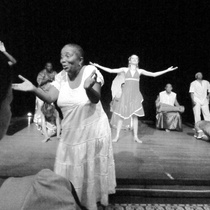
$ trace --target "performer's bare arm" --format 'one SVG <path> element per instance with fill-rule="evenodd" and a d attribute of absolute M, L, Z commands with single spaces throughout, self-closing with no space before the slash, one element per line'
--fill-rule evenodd
<path fill-rule="evenodd" d="M 208 100 L 210 100 L 210 92 L 208 92 L 207 97 Z"/>
<path fill-rule="evenodd" d="M 155 102 L 156 107 L 157 109 L 160 105 L 160 97 L 159 94 Z"/>
<path fill-rule="evenodd" d="M 48 103 L 50 103 L 55 102 L 58 98 L 59 91 L 52 85 L 49 88 L 47 92 L 46 92 L 41 89 L 36 87 L 28 80 L 20 75 L 19 74 L 19 78 L 24 82 L 20 83 L 16 83 L 12 85 L 12 88 L 15 90 L 17 90 L 25 92 L 32 92 L 38 97 L 42 100 Z"/>
<path fill-rule="evenodd" d="M 180 106 L 180 105 L 177 100 L 177 99 L 176 97 L 174 105 L 176 106 Z"/>
<path fill-rule="evenodd" d="M 118 73 L 116 74 L 124 72 L 128 69 L 125 67 L 114 69 L 109 68 L 99 65 L 99 64 L 90 62 L 90 64 L 96 67 L 109 73 Z"/>
<path fill-rule="evenodd" d="M 101 97 L 101 84 L 97 82 L 97 78 L 96 71 L 94 70 L 89 77 L 85 80 L 84 84 L 84 88 L 86 91 L 86 93 L 88 97 L 91 102 L 97 104 Z"/>
<path fill-rule="evenodd" d="M 196 104 L 196 102 L 194 100 L 194 93 L 192 92 L 190 92 L 190 95 L 193 106 L 197 105 Z"/>
<path fill-rule="evenodd" d="M 147 71 L 142 69 L 140 73 L 146 76 L 155 77 L 162 75 L 168 72 L 173 71 L 177 69 L 178 69 L 178 67 L 174 67 L 172 66 L 167 69 L 162 71 L 154 72 Z"/>
<path fill-rule="evenodd" d="M 0 41 L 0 51 L 7 57 L 9 61 L 8 60 L 8 64 L 12 66 L 13 65 L 17 63 L 16 59 L 11 55 L 7 52 L 3 42 Z"/>

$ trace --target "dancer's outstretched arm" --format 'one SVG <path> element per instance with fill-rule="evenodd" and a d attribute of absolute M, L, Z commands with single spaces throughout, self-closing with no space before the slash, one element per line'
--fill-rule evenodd
<path fill-rule="evenodd" d="M 7 52 L 3 42 L 0 41 L 0 51 L 7 57 L 9 61 L 8 62 L 10 66 L 16 64 L 17 62 L 15 58 Z"/>
<path fill-rule="evenodd" d="M 123 68 L 113 69 L 108 68 L 100 65 L 99 64 L 90 62 L 90 64 L 95 66 L 96 67 L 109 73 L 118 73 L 116 74 L 121 73 L 126 71 L 124 70 L 128 69 L 124 67 Z"/>
<path fill-rule="evenodd" d="M 178 69 L 178 67 L 174 67 L 172 66 L 167 69 L 162 71 L 155 72 L 151 72 L 144 70 L 141 71 L 141 74 L 146 75 L 144 76 L 156 77 L 164 74 L 168 72 L 173 71 L 177 69 Z"/>
<path fill-rule="evenodd" d="M 12 88 L 15 90 L 26 92 L 32 92 L 38 97 L 42 100 L 48 103 L 51 103 L 56 101 L 58 97 L 59 92 L 55 87 L 51 85 L 48 91 L 46 92 L 41 89 L 36 87 L 28 80 L 20 75 L 19 74 L 19 78 L 23 81 L 22 83 L 18 83 L 12 84 Z"/>

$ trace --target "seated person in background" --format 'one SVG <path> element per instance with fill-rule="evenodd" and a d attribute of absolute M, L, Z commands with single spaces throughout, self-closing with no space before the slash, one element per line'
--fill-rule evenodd
<path fill-rule="evenodd" d="M 45 68 L 41 71 L 39 73 L 37 77 L 37 81 L 38 87 L 45 91 L 48 91 L 51 82 L 54 81 L 55 77 L 55 76 L 57 73 L 53 68 L 53 64 L 51 62 L 47 62 L 45 65 Z M 37 97 L 36 98 L 35 105 L 35 109 L 34 122 L 37 123 L 41 120 L 41 117 L 40 112 L 42 107 L 44 103 L 42 100 Z M 40 130 L 40 126 L 38 126 L 38 130 Z"/>
<path fill-rule="evenodd" d="M 80 209 L 77 204 L 78 200 L 73 187 L 69 181 L 63 177 L 60 176 L 48 169 L 44 169 L 35 175 L 27 176 L 26 177 L 10 178 L 6 179 L 0 187 L 0 210 L 18 210 L 22 209 L 27 210 L 62 210 L 66 209 L 71 210 Z M 9 66 L 7 61 L 4 53 L 0 53 L 0 119 L 0 141 L 4 136 L 8 128 L 10 121 L 12 113 L 10 108 L 12 101 L 13 97 L 11 79 L 11 70 Z M 2 45 L 0 41 L 0 50 Z"/>
<path fill-rule="evenodd" d="M 165 88 L 165 91 L 160 92 L 158 97 L 156 101 L 156 107 L 157 111 L 156 120 L 156 127 L 160 129 L 164 129 L 168 132 L 171 130 L 178 130 L 178 131 L 182 130 L 182 122 L 181 118 L 180 113 L 184 112 L 184 107 L 179 105 L 179 104 L 176 97 L 176 93 L 172 92 L 172 86 L 171 84 L 167 84 Z"/>
<path fill-rule="evenodd" d="M 195 124 L 195 133 L 194 137 L 198 139 L 209 141 L 210 139 L 210 121 L 207 121 L 203 120 L 198 122 Z"/>
<path fill-rule="evenodd" d="M 44 105 L 42 106 L 40 114 L 41 118 L 37 121 L 37 125 L 41 127 L 40 128 L 41 131 L 45 137 L 43 141 L 44 142 L 46 142 L 51 139 L 49 138 L 57 135 L 57 138 L 60 138 L 61 126 L 59 114 L 55 107 L 56 106 L 52 103 L 53 104 L 44 103 Z"/>
<path fill-rule="evenodd" d="M 51 82 L 54 81 L 55 77 L 56 74 L 57 76 L 57 72 L 53 69 L 53 64 L 51 62 L 47 62 L 44 69 L 41 71 L 39 73 L 37 77 L 37 81 L 38 85 L 42 90 L 47 91 L 48 91 Z"/>

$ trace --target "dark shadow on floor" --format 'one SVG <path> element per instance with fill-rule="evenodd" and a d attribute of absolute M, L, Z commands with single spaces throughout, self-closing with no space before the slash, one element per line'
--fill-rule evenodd
<path fill-rule="evenodd" d="M 193 137 L 194 135 L 194 133 L 193 132 L 189 132 L 186 134 Z"/>
<path fill-rule="evenodd" d="M 21 118 L 15 118 L 11 120 L 7 133 L 7 135 L 11 136 L 20 131 L 26 127 L 28 126 L 28 121 L 27 117 L 23 117 Z"/>

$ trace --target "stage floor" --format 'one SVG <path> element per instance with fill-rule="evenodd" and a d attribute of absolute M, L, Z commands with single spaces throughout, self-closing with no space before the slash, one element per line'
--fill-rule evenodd
<path fill-rule="evenodd" d="M 144 143 L 140 144 L 133 142 L 133 137 L 131 132 L 121 131 L 121 137 L 118 143 L 114 143 L 114 150 L 116 165 L 117 178 L 122 179 L 150 179 L 155 180 L 159 179 L 166 180 L 210 180 L 210 143 L 203 141 L 194 139 L 194 132 L 190 126 L 183 125 L 183 132 L 166 132 L 162 130 L 158 130 L 153 126 L 142 122 L 139 126 L 139 137 Z"/>
<path fill-rule="evenodd" d="M 197 140 L 193 137 L 194 132 L 191 127 L 183 125 L 183 132 L 168 132 L 156 130 L 152 124 L 144 123 L 140 123 L 139 128 L 139 136 L 143 142 L 142 144 L 135 143 L 132 136 L 132 132 L 122 130 L 119 141 L 117 143 L 113 143 L 117 179 L 136 180 L 193 180 L 197 181 L 202 180 L 210 180 L 210 146 L 209 142 Z M 22 176 L 34 174 L 44 168 L 48 168 L 53 169 L 54 162 L 58 141 L 56 137 L 52 138 L 52 140 L 46 143 L 42 143 L 43 137 L 34 124 L 32 124 L 15 133 L 10 130 L 9 134 L 0 143 L 0 177 L 18 176 Z M 22 124 L 27 124 L 27 119 L 22 120 Z M 115 130 L 113 129 L 113 135 L 115 134 Z"/>

